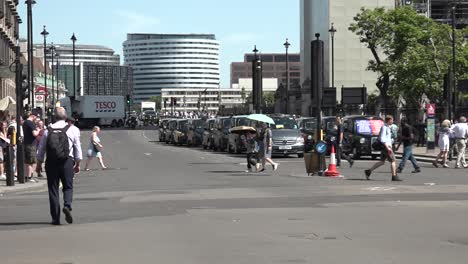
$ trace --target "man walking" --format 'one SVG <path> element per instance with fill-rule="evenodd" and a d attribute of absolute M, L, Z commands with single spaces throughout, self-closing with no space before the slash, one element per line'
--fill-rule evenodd
<path fill-rule="evenodd" d="M 24 135 L 25 163 L 25 174 L 26 180 L 34 182 L 32 178 L 34 169 L 34 165 L 36 164 L 36 149 L 35 138 L 39 135 L 40 129 L 36 127 L 35 121 L 36 117 L 31 111 L 26 114 L 26 119 L 22 125 Z"/>
<path fill-rule="evenodd" d="M 402 181 L 397 175 L 396 170 L 396 161 L 394 153 L 392 149 L 391 125 L 393 124 L 394 120 L 392 116 L 388 115 L 385 119 L 385 125 L 381 128 L 379 136 L 380 141 L 382 145 L 381 156 L 381 160 L 373 165 L 373 167 L 365 171 L 366 178 L 369 180 L 372 172 L 376 169 L 385 164 L 385 161 L 388 160 L 391 164 L 392 181 Z"/>
<path fill-rule="evenodd" d="M 337 166 L 340 167 L 342 158 L 346 159 L 348 161 L 350 168 L 353 166 L 354 162 L 350 157 L 343 152 L 342 147 L 344 136 L 344 128 L 342 124 L 342 120 L 340 116 L 336 116 L 337 135 L 334 146 L 335 146 L 336 151 L 337 155 Z"/>
<path fill-rule="evenodd" d="M 60 225 L 59 181 L 62 183 L 64 204 L 63 211 L 67 223 L 71 224 L 73 220 L 71 213 L 72 209 L 71 205 L 73 196 L 73 181 L 74 173 L 79 173 L 80 169 L 80 162 L 82 159 L 82 153 L 80 139 L 80 133 L 79 129 L 66 123 L 67 117 L 66 110 L 62 107 L 55 109 L 55 118 L 56 122 L 48 127 L 43 136 L 39 145 L 37 157 L 38 162 L 37 167 L 38 173 L 41 169 L 46 155 L 45 167 L 47 176 L 48 189 L 49 195 L 50 211 L 52 219 L 52 225 Z"/>
<path fill-rule="evenodd" d="M 405 164 L 408 159 L 410 160 L 414 168 L 414 172 L 413 170 L 412 173 L 417 173 L 421 172 L 420 168 L 415 159 L 413 153 L 414 134 L 413 129 L 408 123 L 406 118 L 401 119 L 401 126 L 402 130 L 400 140 L 401 138 L 400 142 L 402 142 L 404 147 L 402 160 L 401 161 L 397 170 L 398 173 L 401 173 L 403 171 Z M 397 148 L 398 150 L 399 146 L 399 144 Z"/>
<path fill-rule="evenodd" d="M 468 127 L 466 117 L 462 116 L 461 116 L 458 123 L 453 126 L 453 135 L 455 139 L 458 152 L 457 154 L 456 167 L 454 168 L 461 168 L 462 165 L 464 168 L 468 168 L 468 165 L 465 160 L 465 156 L 466 142 L 468 135 Z"/>

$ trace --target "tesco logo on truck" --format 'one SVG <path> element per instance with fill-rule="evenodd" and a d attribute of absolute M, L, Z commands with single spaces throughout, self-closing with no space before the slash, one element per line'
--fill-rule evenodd
<path fill-rule="evenodd" d="M 109 109 L 115 109 L 116 107 L 116 102 L 108 101 L 110 102 L 95 102 L 96 108 L 97 109 L 104 109 L 102 110 Z"/>

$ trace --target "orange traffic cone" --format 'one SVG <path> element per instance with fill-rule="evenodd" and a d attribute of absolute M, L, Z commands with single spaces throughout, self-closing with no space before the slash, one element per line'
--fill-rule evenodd
<path fill-rule="evenodd" d="M 337 171 L 335 155 L 335 149 L 333 145 L 332 147 L 330 157 L 330 163 L 328 169 L 325 173 L 325 176 L 330 177 L 336 177 L 340 176 L 340 174 L 338 170 Z"/>

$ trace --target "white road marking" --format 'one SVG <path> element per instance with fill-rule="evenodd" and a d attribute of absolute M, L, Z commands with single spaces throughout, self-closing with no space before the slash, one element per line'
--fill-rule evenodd
<path fill-rule="evenodd" d="M 424 185 L 429 186 L 434 186 L 437 184 L 435 183 L 424 183 Z"/>
<path fill-rule="evenodd" d="M 391 191 L 397 189 L 396 187 L 368 187 L 370 188 L 365 188 L 365 190 L 372 191 Z"/>
<path fill-rule="evenodd" d="M 153 155 L 152 154 L 152 153 L 143 153 L 147 156 Z"/>

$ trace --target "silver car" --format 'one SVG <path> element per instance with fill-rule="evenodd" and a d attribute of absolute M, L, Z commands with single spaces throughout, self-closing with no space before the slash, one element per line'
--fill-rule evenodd
<path fill-rule="evenodd" d="M 275 125 L 272 125 L 272 139 L 273 143 L 272 148 L 272 155 L 282 155 L 286 156 L 292 154 L 296 154 L 300 158 L 302 158 L 304 154 L 304 139 L 297 123 L 294 117 L 286 115 L 274 115 L 270 117 L 275 121 Z"/>

